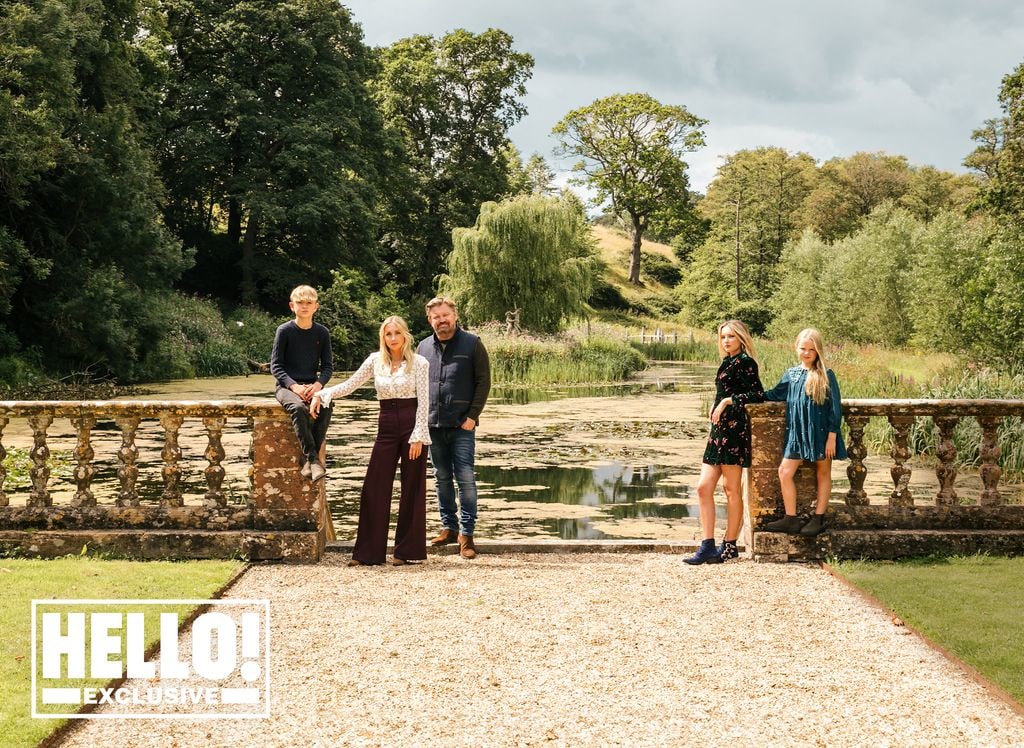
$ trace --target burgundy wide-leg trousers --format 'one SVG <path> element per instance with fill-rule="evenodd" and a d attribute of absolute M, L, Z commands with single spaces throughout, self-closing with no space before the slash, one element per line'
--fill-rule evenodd
<path fill-rule="evenodd" d="M 361 493 L 360 514 L 353 558 L 364 564 L 380 564 L 385 562 L 391 503 L 396 466 L 401 463 L 400 475 L 401 486 L 394 552 L 396 558 L 407 560 L 424 560 L 426 556 L 426 466 L 428 450 L 425 446 L 416 460 L 409 460 L 409 439 L 414 428 L 417 398 L 381 400 L 377 434 Z"/>

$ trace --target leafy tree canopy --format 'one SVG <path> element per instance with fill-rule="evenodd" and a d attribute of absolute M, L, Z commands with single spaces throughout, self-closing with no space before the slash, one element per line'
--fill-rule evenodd
<path fill-rule="evenodd" d="M 558 153 L 579 158 L 573 169 L 579 176 L 573 181 L 595 189 L 594 205 L 611 202 L 614 212 L 629 216 L 633 237 L 629 281 L 636 284 L 640 282 L 640 248 L 643 236 L 653 216 L 663 213 L 667 204 L 686 204 L 688 180 L 683 156 L 704 144 L 703 126 L 707 123 L 682 106 L 662 104 L 647 94 L 619 94 L 597 100 L 590 105 L 569 112 L 552 130 L 559 141 Z"/>
<path fill-rule="evenodd" d="M 448 260 L 448 274 L 441 278 L 440 288 L 458 302 L 463 315 L 469 322 L 505 321 L 506 313 L 518 314 L 519 325 L 530 330 L 547 333 L 559 330 L 564 321 L 581 316 L 590 293 L 596 267 L 592 243 L 580 205 L 569 200 L 533 194 L 482 205 L 476 227 L 455 229 L 454 248 Z"/>

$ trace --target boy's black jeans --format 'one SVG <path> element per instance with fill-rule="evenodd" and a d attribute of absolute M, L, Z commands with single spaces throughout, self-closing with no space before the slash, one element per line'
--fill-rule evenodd
<path fill-rule="evenodd" d="M 300 448 L 307 462 L 314 462 L 318 460 L 321 447 L 324 441 L 332 417 L 333 404 L 329 407 L 321 407 L 318 417 L 314 420 L 310 417 L 308 403 L 289 389 L 278 386 L 276 390 L 275 396 L 289 414 L 292 421 L 294 430 L 298 438 Z"/>

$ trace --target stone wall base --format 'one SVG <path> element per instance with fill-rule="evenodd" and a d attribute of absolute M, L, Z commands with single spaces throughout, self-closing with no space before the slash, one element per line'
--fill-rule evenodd
<path fill-rule="evenodd" d="M 891 559 L 935 554 L 944 555 L 967 555 L 979 553 L 990 553 L 996 555 L 1024 555 L 1024 530 L 955 530 L 951 529 L 931 530 L 874 530 L 838 530 L 826 532 L 815 538 L 760 531 L 754 532 L 753 555 L 755 561 L 774 562 L 836 559 Z"/>
<path fill-rule="evenodd" d="M 291 563 L 317 563 L 324 553 L 324 535 L 316 531 L 299 532 L 243 531 L 82 530 L 78 531 L 0 531 L 0 550 L 31 557 L 48 558 L 80 554 L 85 546 L 87 552 L 147 560 L 158 559 L 237 559 Z"/>

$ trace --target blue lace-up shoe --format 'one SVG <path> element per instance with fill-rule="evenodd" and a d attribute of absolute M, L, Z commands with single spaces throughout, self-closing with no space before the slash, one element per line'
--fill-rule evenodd
<path fill-rule="evenodd" d="M 722 559 L 718 549 L 715 544 L 714 538 L 703 540 L 699 548 L 695 554 L 684 559 L 687 564 L 694 565 L 709 563 L 713 564 L 722 563 Z"/>

